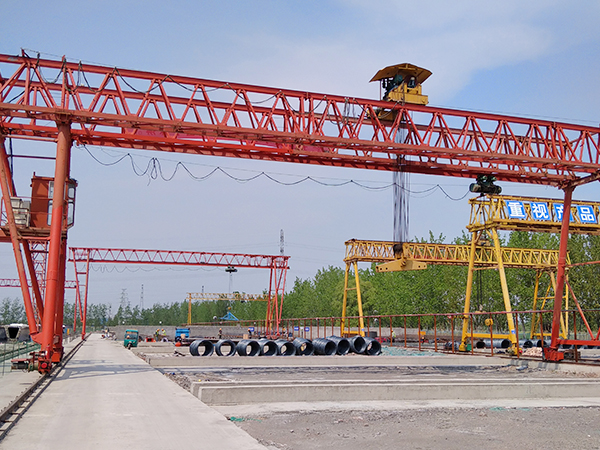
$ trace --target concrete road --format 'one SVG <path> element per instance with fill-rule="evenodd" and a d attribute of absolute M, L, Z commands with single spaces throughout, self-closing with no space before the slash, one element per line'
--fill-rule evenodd
<path fill-rule="evenodd" d="M 141 360 L 123 347 L 121 342 L 102 340 L 99 335 L 92 335 L 57 377 L 42 394 L 0 444 L 0 449 L 49 449 L 121 448 L 150 450 L 155 449 L 165 450 L 177 448 L 188 449 L 253 450 L 266 448 L 245 432 Z"/>

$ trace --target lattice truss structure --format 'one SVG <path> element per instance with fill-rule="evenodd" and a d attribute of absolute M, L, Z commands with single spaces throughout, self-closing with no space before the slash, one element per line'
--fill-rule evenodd
<path fill-rule="evenodd" d="M 473 178 L 473 173 L 494 175 L 500 180 L 556 185 L 588 175 L 596 175 L 600 162 L 598 128 L 555 122 L 388 102 L 241 84 L 28 57 L 0 55 L 0 122 L 5 136 L 22 136 L 53 139 L 57 137 L 56 121 L 69 121 L 71 137 L 76 143 L 179 152 L 398 171 L 398 155 L 403 155 L 403 171 Z M 383 109 L 392 111 L 393 120 L 380 120 L 377 113 Z"/>

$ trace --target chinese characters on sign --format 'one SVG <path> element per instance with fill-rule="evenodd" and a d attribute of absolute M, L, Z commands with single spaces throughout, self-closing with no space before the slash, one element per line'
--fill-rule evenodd
<path fill-rule="evenodd" d="M 564 207 L 562 203 L 551 203 L 551 210 L 547 202 L 529 202 L 530 208 L 530 219 L 536 221 L 550 221 L 561 222 L 562 220 Z M 520 201 L 507 200 L 506 205 L 509 219 L 528 219 L 527 211 L 525 205 L 528 203 Z M 597 224 L 598 220 L 595 213 L 593 205 L 576 205 L 577 213 L 581 224 Z M 571 212 L 570 221 L 572 222 L 576 221 Z M 551 211 L 554 211 L 554 220 L 551 215 Z"/>
<path fill-rule="evenodd" d="M 593 207 L 589 205 L 578 205 L 577 208 L 580 219 L 582 223 L 597 223 L 597 221 L 594 212 Z"/>
<path fill-rule="evenodd" d="M 549 221 L 551 219 L 547 203 L 539 202 L 531 202 L 531 210 L 532 218 L 535 220 Z"/>
<path fill-rule="evenodd" d="M 527 217 L 525 211 L 523 202 L 517 201 L 507 201 L 506 203 L 508 208 L 509 218 L 518 219 L 526 219 Z"/>

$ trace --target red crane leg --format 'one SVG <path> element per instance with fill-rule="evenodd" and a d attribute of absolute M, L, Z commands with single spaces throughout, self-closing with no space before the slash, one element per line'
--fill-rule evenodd
<path fill-rule="evenodd" d="M 66 238 L 61 241 L 61 253 L 59 262 L 60 264 L 59 278 L 56 307 L 54 335 L 54 341 L 52 357 L 52 362 L 56 363 L 61 361 L 63 354 L 63 332 L 64 310 L 65 283 L 66 263 L 66 247 L 67 243 Z"/>
<path fill-rule="evenodd" d="M 2 191 L 2 197 L 4 204 L 16 263 L 24 302 L 25 310 L 30 330 L 30 334 L 34 340 L 38 332 L 38 328 L 35 316 L 35 313 L 31 299 L 28 280 L 26 274 L 20 247 L 19 239 L 19 235 L 15 221 L 14 214 L 11 203 L 10 197 L 15 195 L 13 187 L 12 178 L 4 145 L 4 137 L 0 136 L 0 184 Z"/>
<path fill-rule="evenodd" d="M 48 363 L 51 359 L 55 349 L 60 349 L 59 354 L 62 353 L 62 329 L 57 337 L 58 344 L 55 348 L 55 337 L 57 321 L 57 313 L 63 310 L 64 290 L 64 277 L 60 275 L 64 268 L 64 261 L 66 254 L 63 250 L 63 222 L 65 214 L 65 188 L 68 177 L 71 146 L 72 142 L 69 124 L 57 122 L 58 132 L 56 160 L 52 204 L 52 215 L 50 229 L 50 235 L 48 261 L 46 280 L 45 311 L 42 322 L 42 338 L 41 342 L 42 350 L 45 354 L 44 360 Z M 40 361 L 40 367 L 44 369 Z M 60 320 L 62 328 L 62 318 Z"/>
<path fill-rule="evenodd" d="M 42 295 L 40 288 L 38 279 L 31 251 L 30 245 L 28 241 L 23 241 L 23 249 L 29 272 L 30 276 L 31 285 L 35 300 L 39 318 L 43 317 L 43 313 L 44 309 Z"/>
<path fill-rule="evenodd" d="M 89 283 L 89 267 L 90 263 L 89 254 L 88 252 L 88 257 L 86 263 L 85 285 L 84 296 L 84 305 L 81 311 L 82 325 L 82 339 L 85 339 L 86 330 L 87 310 L 88 289 Z M 81 304 L 80 307 L 81 309 Z"/>
<path fill-rule="evenodd" d="M 563 214 L 561 226 L 559 254 L 557 269 L 557 278 L 554 302 L 552 327 L 550 348 L 544 351 L 545 358 L 552 361 L 559 361 L 563 359 L 564 355 L 558 351 L 558 342 L 560 327 L 560 322 L 565 281 L 565 271 L 569 233 L 569 225 L 571 213 L 571 207 L 572 195 L 574 188 L 570 186 L 564 188 L 565 195 L 563 205 Z"/>
<path fill-rule="evenodd" d="M 74 315 L 73 330 L 73 334 L 74 336 L 76 332 L 77 320 L 77 313 L 78 307 L 77 309 L 79 295 L 76 294 L 76 298 L 77 297 L 74 303 Z"/>

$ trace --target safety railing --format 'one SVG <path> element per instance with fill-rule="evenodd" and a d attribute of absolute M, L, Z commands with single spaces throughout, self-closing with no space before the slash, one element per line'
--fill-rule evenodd
<path fill-rule="evenodd" d="M 12 364 L 11 360 L 16 358 L 29 356 L 30 352 L 36 351 L 40 348 L 39 344 L 31 342 L 19 342 L 14 340 L 9 342 L 0 343 L 0 377 L 11 371 Z"/>

